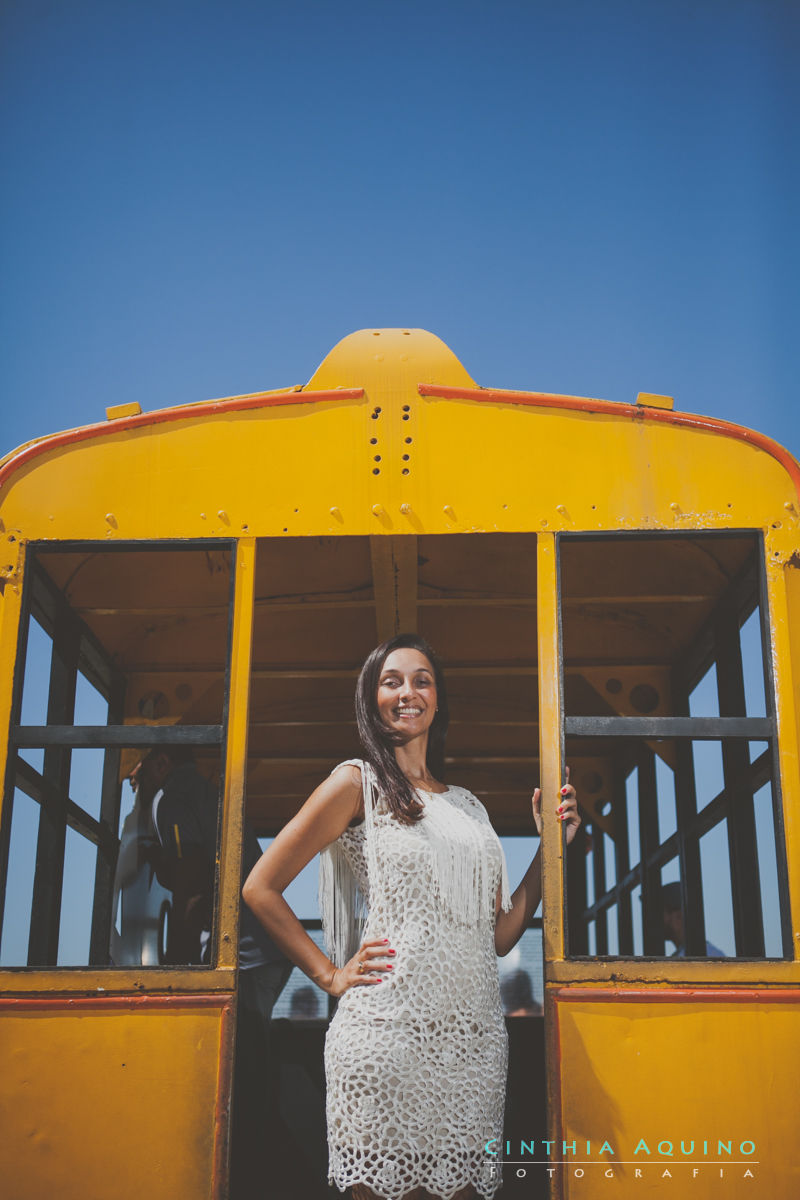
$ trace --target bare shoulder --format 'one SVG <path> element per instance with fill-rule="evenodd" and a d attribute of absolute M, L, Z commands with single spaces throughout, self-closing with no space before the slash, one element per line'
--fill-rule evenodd
<path fill-rule="evenodd" d="M 361 767 L 357 763 L 349 762 L 344 762 L 334 769 L 329 777 L 329 781 L 338 781 L 338 786 L 335 793 L 342 802 L 349 802 L 352 806 L 352 814 L 348 825 L 355 825 L 364 820 L 364 807 L 362 777 Z"/>

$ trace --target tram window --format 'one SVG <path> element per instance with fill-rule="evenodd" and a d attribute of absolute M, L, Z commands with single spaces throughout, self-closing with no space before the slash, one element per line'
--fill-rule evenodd
<path fill-rule="evenodd" d="M 708 954 L 712 956 L 732 957 L 735 941 L 732 896 L 727 830 L 723 824 L 717 824 L 699 840 L 701 871 L 706 885 L 703 889 L 704 923 Z"/>
<path fill-rule="evenodd" d="M 57 966 L 82 966 L 89 965 L 94 883 L 97 861 L 97 849 L 94 844 L 71 828 L 66 829 L 60 921 L 58 943 Z"/>
<path fill-rule="evenodd" d="M 505 1016 L 518 1018 L 542 1015 L 543 1009 L 543 955 L 541 922 L 537 922 L 533 928 L 526 929 L 518 943 L 507 956 L 498 960 L 501 1000 Z"/>
<path fill-rule="evenodd" d="M 567 863 L 569 954 L 758 958 L 791 953 L 786 894 L 785 852 L 773 810 L 777 748 L 772 697 L 766 692 L 760 598 L 763 546 L 757 534 L 561 536 L 561 606 L 566 736 L 565 750 L 580 797 L 585 823 L 576 840 L 587 851 L 585 870 L 574 853 Z"/>
<path fill-rule="evenodd" d="M 52 655 L 52 640 L 36 619 L 32 617 L 28 625 L 26 653 L 23 671 L 23 688 L 21 706 L 21 723 L 33 725 L 45 725 L 47 721 L 47 702 Z M 40 773 L 43 767 L 44 753 L 43 748 L 26 748 L 19 752 L 24 759 Z"/>
<path fill-rule="evenodd" d="M 773 817 L 773 797 L 771 785 L 767 783 L 755 793 L 754 800 L 756 819 L 756 829 L 759 869 L 762 893 L 762 906 L 765 913 L 777 913 L 779 909 L 777 860 L 776 851 L 775 827 Z M 766 955 L 779 958 L 781 951 L 780 927 L 777 921 L 773 920 L 766 924 L 765 931 Z"/>
<path fill-rule="evenodd" d="M 329 995 L 314 983 L 303 971 L 295 967 L 274 1005 L 272 1013 L 273 1019 L 284 1018 L 295 1020 L 328 1019 Z M 312 940 L 323 950 L 324 946 L 318 900 L 319 857 L 315 856 L 287 887 L 284 892 L 284 896 L 292 909 L 301 921 Z M 260 837 L 259 842 L 263 851 L 273 839 Z"/>
<path fill-rule="evenodd" d="M 76 681 L 74 721 L 76 725 L 99 725 L 108 723 L 108 716 L 109 702 L 81 671 L 77 671 Z"/>
<path fill-rule="evenodd" d="M 764 683 L 764 674 L 762 666 L 762 640 L 760 614 L 760 609 L 756 608 L 743 624 L 740 631 L 740 639 L 742 658 L 744 666 L 745 704 L 747 716 L 762 717 L 766 715 Z"/>
<path fill-rule="evenodd" d="M 501 1000 L 506 1017 L 540 1016 L 543 1010 L 544 978 L 541 909 L 541 904 L 532 918 L 531 927 L 526 929 L 517 945 L 505 956 L 497 958 L 500 978 Z M 505 854 L 512 891 L 524 875 L 537 850 L 539 839 L 535 836 L 500 837 Z"/>
<path fill-rule="evenodd" d="M 221 768 L 232 585 L 232 552 L 227 542 L 200 545 L 54 546 L 30 547 L 26 579 L 27 608 L 21 624 L 26 663 L 12 723 L 11 754 L 14 787 L 33 819 L 18 827 L 7 804 L 0 841 L 9 851 L 0 890 L 3 904 L 1 954 L 5 966 L 149 966 L 211 963 Z M 144 762 L 136 801 L 125 779 L 139 761 Z M 24 936 L 18 930 L 20 898 L 30 895 Z M 156 835 L 153 812 L 162 811 L 161 826 Z"/>
<path fill-rule="evenodd" d="M 39 817 L 39 806 L 19 788 L 13 793 L 11 806 L 4 804 L 4 817 L 8 819 L 7 809 L 11 808 L 8 869 L 7 878 L 8 894 L 13 897 L 13 904 L 7 906 L 3 928 L 3 938 L 0 944 L 0 967 L 16 966 L 27 961 L 29 933 L 30 929 L 36 853 L 36 840 Z"/>

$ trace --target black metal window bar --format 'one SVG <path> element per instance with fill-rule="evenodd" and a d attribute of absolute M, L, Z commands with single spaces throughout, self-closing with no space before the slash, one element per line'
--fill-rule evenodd
<path fill-rule="evenodd" d="M 771 786 L 783 958 L 793 957 L 780 791 L 777 736 L 768 631 L 765 618 L 768 609 L 761 538 L 756 536 L 757 551 L 721 599 L 684 658 L 672 669 L 672 690 L 680 715 L 667 717 L 631 716 L 564 716 L 564 736 L 620 739 L 611 800 L 616 822 L 627 828 L 627 779 L 638 767 L 636 796 L 639 830 L 639 863 L 630 866 L 627 836 L 614 839 L 616 885 L 607 889 L 604 838 L 591 836 L 591 867 L 595 901 L 588 905 L 586 872 L 569 868 L 567 884 L 567 921 L 569 956 L 578 957 L 589 954 L 588 929 L 594 921 L 597 956 L 609 955 L 609 921 L 616 909 L 619 956 L 634 956 L 632 892 L 641 885 L 643 956 L 665 955 L 660 872 L 670 861 L 679 860 L 686 956 L 707 957 L 700 847 L 700 838 L 722 821 L 727 825 L 736 958 L 765 958 L 765 939 L 753 796 L 768 782 Z M 739 630 L 759 604 L 766 705 L 765 717 L 747 717 Z M 646 743 L 674 739 L 677 753 L 675 788 L 677 831 L 659 843 L 655 752 Z M 719 740 L 722 752 L 723 789 L 698 811 L 692 741 Z M 713 664 L 716 668 L 719 717 L 689 717 L 689 697 Z M 767 749 L 751 762 L 748 747 L 748 742 L 767 742 Z"/>
<path fill-rule="evenodd" d="M 97 847 L 89 957 L 90 966 L 108 966 L 114 873 L 120 844 L 117 834 L 121 805 L 120 768 L 121 751 L 126 748 L 150 749 L 161 745 L 223 748 L 226 733 L 230 662 L 230 618 L 225 673 L 223 722 L 215 725 L 143 726 L 121 724 L 126 682 L 90 629 L 74 612 L 38 562 L 36 550 L 29 551 L 17 659 L 2 826 L 0 830 L 0 937 L 5 923 L 8 864 L 14 792 L 17 788 L 36 802 L 40 809 L 27 962 L 29 968 L 57 965 L 67 831 L 68 827 Z M 24 665 L 31 617 L 36 619 L 53 642 L 45 726 L 20 725 Z M 104 749 L 104 758 L 99 821 L 69 797 L 71 751 L 78 749 Z M 73 725 L 79 670 L 109 704 L 107 726 Z M 44 749 L 41 773 L 19 754 L 24 749 Z M 159 549 L 158 542 L 102 547 L 102 553 L 122 552 L 126 549 Z M 215 543 L 214 548 L 231 550 L 230 609 L 232 613 L 235 546 Z M 181 543 L 168 549 L 197 549 L 198 543 Z M 212 963 L 216 954 L 216 928 L 212 940 Z M 75 549 L 74 544 L 60 543 L 58 550 Z"/>

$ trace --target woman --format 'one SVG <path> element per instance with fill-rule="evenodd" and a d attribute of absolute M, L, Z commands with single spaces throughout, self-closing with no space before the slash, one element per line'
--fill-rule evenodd
<path fill-rule="evenodd" d="M 507 1036 L 500 1001 L 496 954 L 505 955 L 518 942 L 542 896 L 539 851 L 516 891 L 510 897 L 502 849 L 482 804 L 467 790 L 442 783 L 448 713 L 444 677 L 434 654 L 423 638 L 408 633 L 381 644 L 367 658 L 356 686 L 356 717 L 366 759 L 339 764 L 276 838 L 246 881 L 243 898 L 287 956 L 339 1002 L 327 1034 L 325 1052 L 330 1180 L 342 1190 L 352 1185 L 354 1200 L 463 1200 L 492 1197 L 501 1183 L 499 1163 L 486 1158 L 485 1144 L 491 1138 L 501 1139 L 507 1068 Z M 282 891 L 320 850 L 320 897 L 329 958 L 313 942 L 283 898 Z M 580 822 L 573 787 L 563 787 L 557 812 L 570 841 Z M 541 794 L 535 789 L 532 814 L 541 833 Z"/>

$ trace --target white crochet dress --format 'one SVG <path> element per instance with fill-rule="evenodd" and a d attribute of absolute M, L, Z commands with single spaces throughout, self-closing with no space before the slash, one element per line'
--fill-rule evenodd
<path fill-rule="evenodd" d="M 340 999 L 325 1040 L 329 1181 L 341 1189 L 363 1182 L 387 1200 L 397 1200 L 418 1185 L 447 1200 L 470 1182 L 486 1200 L 501 1186 L 500 1160 L 487 1155 L 486 1142 L 495 1137 L 492 1149 L 501 1147 L 508 1053 L 494 944 L 495 896 L 501 884 L 503 909 L 511 907 L 502 847 L 479 800 L 463 788 L 451 787 L 443 794 L 419 793 L 425 808 L 423 819 L 411 826 L 396 821 L 378 795 L 373 768 L 360 760 L 347 760 L 361 768 L 366 820 L 347 830 L 321 854 L 320 901 L 328 951 L 337 966 L 346 962 L 362 941 L 387 937 L 395 950 L 394 967 L 379 984 L 351 987 Z"/>

